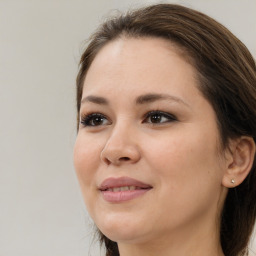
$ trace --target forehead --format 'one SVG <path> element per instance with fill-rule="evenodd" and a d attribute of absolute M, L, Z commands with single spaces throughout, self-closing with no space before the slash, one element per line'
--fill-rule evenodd
<path fill-rule="evenodd" d="M 165 39 L 155 38 L 120 38 L 110 42 L 101 49 L 93 61 L 85 77 L 83 95 L 94 93 L 99 93 L 106 94 L 110 91 L 120 93 L 146 93 L 150 91 L 161 93 L 172 90 L 174 94 L 178 91 L 182 94 L 182 90 L 187 90 L 187 87 L 197 86 L 198 82 L 196 76 L 196 70 L 184 57 L 184 52 L 175 45 Z M 193 89 L 198 91 L 197 87 Z"/>

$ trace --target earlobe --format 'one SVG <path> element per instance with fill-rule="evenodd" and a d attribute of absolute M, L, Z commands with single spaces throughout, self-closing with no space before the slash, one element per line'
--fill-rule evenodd
<path fill-rule="evenodd" d="M 255 155 L 255 143 L 252 137 L 244 136 L 243 136 L 238 139 L 232 141 L 231 144 L 231 149 L 230 153 L 232 157 L 228 159 L 231 159 L 227 165 L 222 181 L 222 185 L 228 188 L 232 188 L 237 186 L 241 184 L 245 179 L 248 175 L 252 167 Z"/>

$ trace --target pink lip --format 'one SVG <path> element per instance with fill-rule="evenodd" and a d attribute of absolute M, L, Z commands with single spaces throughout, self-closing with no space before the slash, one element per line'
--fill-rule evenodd
<path fill-rule="evenodd" d="M 151 189 L 152 189 L 152 186 L 148 184 L 142 182 L 129 177 L 122 177 L 118 178 L 109 178 L 103 181 L 100 186 L 99 189 L 100 190 L 103 197 L 106 201 L 114 203 L 118 203 L 130 200 L 138 197 L 141 196 L 147 192 Z M 133 186 L 137 188 L 135 190 L 117 191 L 109 191 L 108 189 L 118 188 L 120 187 L 124 187 L 127 186 Z"/>

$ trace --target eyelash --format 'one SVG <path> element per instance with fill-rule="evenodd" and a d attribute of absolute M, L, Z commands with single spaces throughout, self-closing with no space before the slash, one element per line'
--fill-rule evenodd
<path fill-rule="evenodd" d="M 166 121 L 160 123 L 156 123 L 152 122 L 152 119 L 151 122 L 148 122 L 149 123 L 153 125 L 156 124 L 161 124 L 177 121 L 177 119 L 173 114 L 169 114 L 169 113 L 157 110 L 155 110 L 148 112 L 144 117 L 143 123 L 147 122 L 145 121 L 145 120 L 149 119 L 149 118 L 157 115 L 161 117 L 162 119 L 163 117 L 167 119 Z"/>
<path fill-rule="evenodd" d="M 85 127 L 89 126 L 92 127 L 99 126 L 103 124 L 97 124 L 99 125 L 90 123 L 96 120 L 96 118 L 106 119 L 107 121 L 107 117 L 104 115 L 100 113 L 90 113 L 88 114 L 87 114 L 83 116 L 81 116 L 81 118 L 80 123 Z"/>
<path fill-rule="evenodd" d="M 149 112 L 144 115 L 142 124 L 143 123 L 148 123 L 152 125 L 160 125 L 166 123 L 177 121 L 177 118 L 173 115 L 162 111 L 156 110 L 154 110 Z M 107 120 L 109 119 L 104 115 L 100 113 L 91 113 L 82 116 L 80 122 L 84 127 L 95 127 L 105 125 L 104 123 L 104 119 Z M 159 121 L 159 116 L 160 118 L 160 119 L 165 118 L 166 118 L 166 121 L 162 122 L 151 122 L 147 121 L 151 116 L 151 119 L 154 115 L 157 116 L 158 114 L 158 118 L 155 119 L 155 121 Z M 96 118 L 100 118 L 101 119 L 97 121 L 103 122 L 103 124 L 95 124 L 91 123 L 96 121 Z"/>

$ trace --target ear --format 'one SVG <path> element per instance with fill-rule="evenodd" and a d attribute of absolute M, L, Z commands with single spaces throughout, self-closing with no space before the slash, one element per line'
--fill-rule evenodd
<path fill-rule="evenodd" d="M 244 136 L 243 136 L 239 138 L 231 141 L 230 146 L 230 150 L 228 154 L 227 161 L 226 169 L 222 180 L 222 185 L 228 188 L 236 187 L 237 186 L 241 184 L 245 179 L 251 170 L 255 155 L 255 143 L 252 137 Z"/>

